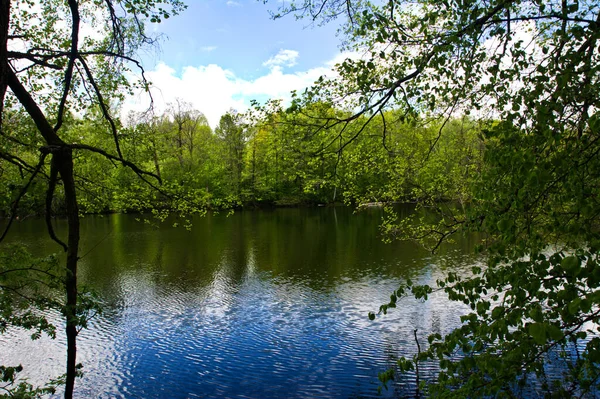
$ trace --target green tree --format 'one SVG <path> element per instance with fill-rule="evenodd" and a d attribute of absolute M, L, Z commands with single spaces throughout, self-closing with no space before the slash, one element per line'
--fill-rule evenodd
<path fill-rule="evenodd" d="M 535 373 L 550 395 L 584 396 L 598 385 L 599 331 L 587 325 L 598 322 L 599 289 L 598 244 L 600 206 L 598 202 L 600 57 L 598 53 L 600 6 L 595 1 L 436 1 L 422 0 L 408 4 L 393 0 L 376 5 L 366 2 L 329 2 L 308 0 L 283 6 L 276 17 L 291 13 L 323 20 L 345 15 L 346 48 L 358 51 L 363 56 L 345 61 L 337 66 L 338 78 L 320 81 L 293 102 L 292 108 L 302 109 L 316 101 L 338 101 L 351 112 L 349 116 L 338 117 L 311 115 L 323 128 L 343 125 L 342 148 L 357 140 L 371 124 L 389 125 L 388 110 L 398 109 L 408 121 L 429 118 L 437 128 L 423 159 L 433 161 L 453 118 L 469 115 L 477 120 L 483 147 L 472 146 L 472 152 L 483 152 L 484 162 L 467 168 L 458 163 L 459 174 L 477 175 L 466 187 L 453 187 L 431 179 L 441 165 L 419 167 L 418 173 L 431 175 L 423 180 L 435 184 L 426 190 L 440 193 L 466 191 L 467 208 L 453 208 L 431 201 L 439 213 L 434 224 L 387 220 L 386 230 L 399 238 L 421 238 L 434 248 L 455 233 L 474 231 L 484 233 L 488 265 L 485 269 L 474 268 L 471 277 L 452 274 L 438 284 L 452 300 L 462 301 L 474 311 L 461 317 L 462 326 L 445 337 L 430 336 L 428 348 L 414 361 L 400 360 L 401 371 L 424 359 L 439 361 L 441 372 L 426 388 L 430 395 L 465 397 L 511 395 Z M 425 299 L 433 287 L 416 287 L 407 281 L 379 311 L 385 313 L 402 296 L 410 293 Z M 544 375 L 549 352 L 564 353 L 565 371 L 553 381 Z M 568 357 L 569 347 L 582 349 L 574 358 Z"/>
<path fill-rule="evenodd" d="M 246 131 L 241 114 L 234 110 L 230 110 L 220 118 L 219 124 L 214 132 L 221 142 L 224 148 L 224 153 L 226 164 L 226 169 L 230 185 L 232 194 L 239 198 L 241 191 L 241 186 L 244 154 L 246 145 L 247 137 Z"/>
<path fill-rule="evenodd" d="M 135 159 L 137 163 L 151 161 L 154 172 L 158 177 L 162 179 L 161 171 L 163 162 L 162 161 L 165 152 L 166 154 L 165 143 L 169 123 L 165 115 L 159 116 L 147 112 L 141 113 L 132 113 L 128 114 L 128 128 L 123 141 L 126 141 L 129 152 L 127 155 L 128 159 Z"/>
<path fill-rule="evenodd" d="M 169 104 L 168 114 L 171 120 L 173 125 L 172 129 L 174 130 L 172 138 L 176 154 L 182 168 L 187 168 L 188 171 L 192 169 L 194 164 L 199 140 L 203 132 L 211 131 L 206 118 L 201 112 L 193 109 L 191 104 L 177 98 L 174 103 Z"/>
<path fill-rule="evenodd" d="M 260 154 L 265 174 L 264 180 L 268 185 L 276 203 L 283 205 L 294 205 L 300 203 L 327 203 L 336 201 L 336 194 L 342 178 L 339 168 L 342 158 L 340 138 L 345 134 L 340 126 L 330 126 L 326 129 L 313 121 L 344 113 L 325 103 L 310 104 L 306 109 L 292 107 L 285 110 L 281 107 L 280 100 L 275 100 L 264 106 L 257 106 L 251 113 L 251 119 L 255 122 L 256 135 L 251 144 L 253 157 L 252 162 L 256 164 L 255 154 Z M 264 146 L 259 152 L 255 151 L 257 140 Z M 332 148 L 340 151 L 332 151 Z"/>
<path fill-rule="evenodd" d="M 271 146 L 270 143 L 270 129 L 254 128 L 250 132 L 244 164 L 244 179 L 247 190 L 244 194 L 244 199 L 249 202 L 255 205 L 261 202 L 273 202 L 275 198 L 273 177 L 271 171 L 269 159 L 274 158 L 270 153 Z"/>
<path fill-rule="evenodd" d="M 124 158 L 119 141 L 118 125 L 110 113 L 110 103 L 119 99 L 124 89 L 131 86 L 125 74 L 131 66 L 141 66 L 131 57 L 140 46 L 152 42 L 145 34 L 143 21 L 159 22 L 181 11 L 185 7 L 177 0 L 121 1 L 69 1 L 48 0 L 33 2 L 22 0 L 0 0 L 0 112 L 2 142 L 20 143 L 20 130 L 12 130 L 4 116 L 9 112 L 21 110 L 27 113 L 38 132 L 37 139 L 43 143 L 34 162 L 15 157 L 14 153 L 3 152 L 2 158 L 7 164 L 27 171 L 29 178 L 15 198 L 11 209 L 15 211 L 37 175 L 46 175 L 46 218 L 49 235 L 66 251 L 66 268 L 63 286 L 66 294 L 63 310 L 66 321 L 67 351 L 67 364 L 65 384 L 65 398 L 71 398 L 77 373 L 76 342 L 78 329 L 81 325 L 77 273 L 79 241 L 79 207 L 74 170 L 74 152 L 89 151 L 131 168 L 144 180 L 152 176 Z M 75 142 L 68 140 L 65 130 L 65 122 L 70 112 L 78 112 L 93 108 L 98 109 L 111 134 L 112 148 L 108 150 L 87 144 L 83 139 Z M 65 242 L 55 234 L 52 224 L 52 200 L 61 181 L 68 224 L 68 236 Z M 98 36 L 83 36 L 82 27 L 88 25 Z M 7 229 L 16 215 L 11 211 Z"/>

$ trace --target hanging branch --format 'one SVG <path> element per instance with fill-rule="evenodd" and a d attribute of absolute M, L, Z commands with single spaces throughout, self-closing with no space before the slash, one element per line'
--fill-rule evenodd
<path fill-rule="evenodd" d="M 52 225 L 52 202 L 53 198 L 58 177 L 58 169 L 56 165 L 56 160 L 53 154 L 51 165 L 50 178 L 46 194 L 45 211 L 45 220 L 48 232 L 52 240 L 60 244 L 66 253 L 68 249 L 67 245 L 56 236 L 54 229 Z"/>
<path fill-rule="evenodd" d="M 83 57 L 79 56 L 78 59 L 85 71 L 89 81 L 93 88 L 98 100 L 103 116 L 109 123 L 113 136 L 115 144 L 116 150 L 119 156 L 119 159 L 122 160 L 123 156 L 120 147 L 118 136 L 118 131 L 114 120 L 110 114 L 107 104 L 106 104 L 98 86 L 88 65 Z"/>
<path fill-rule="evenodd" d="M 121 20 L 117 15 L 114 8 L 111 0 L 105 0 L 109 13 L 111 21 L 112 29 L 112 34 L 114 39 L 110 47 L 116 46 L 117 53 L 123 54 L 125 51 L 124 47 L 125 37 L 121 25 Z"/>
<path fill-rule="evenodd" d="M 147 176 L 151 177 L 155 179 L 160 183 L 162 183 L 160 177 L 155 174 L 151 172 L 146 171 L 140 168 L 134 163 L 127 160 L 111 154 L 104 150 L 99 148 L 84 144 L 69 144 L 68 147 L 75 149 L 79 149 L 97 153 L 112 161 L 117 161 L 124 166 L 129 168 L 135 172 L 139 176 Z M 155 188 L 154 186 L 151 187 Z"/>
<path fill-rule="evenodd" d="M 394 155 L 397 153 L 396 152 L 389 149 L 386 142 L 387 129 L 387 125 L 385 116 L 381 108 L 378 112 L 381 117 L 383 127 L 382 132 L 382 144 L 385 150 L 387 151 L 389 155 Z"/>
<path fill-rule="evenodd" d="M 38 163 L 25 186 L 23 186 L 17 197 L 13 203 L 11 210 L 11 215 L 9 219 L 8 223 L 3 233 L 0 237 L 0 242 L 2 242 L 7 235 L 10 228 L 16 216 L 17 211 L 20 200 L 23 198 L 34 179 L 41 169 L 44 163 L 47 154 L 42 154 Z"/>
<path fill-rule="evenodd" d="M 36 169 L 34 166 L 30 165 L 26 162 L 20 158 L 11 154 L 0 151 L 0 158 L 18 167 L 21 174 L 22 176 L 22 170 L 24 169 L 32 173 L 34 173 Z"/>

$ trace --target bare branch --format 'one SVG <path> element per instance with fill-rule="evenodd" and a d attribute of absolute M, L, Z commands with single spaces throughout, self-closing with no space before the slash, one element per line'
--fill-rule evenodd
<path fill-rule="evenodd" d="M 46 56 L 33 54 L 29 53 L 25 53 L 13 51 L 8 51 L 8 58 L 17 59 L 26 59 L 30 61 L 35 65 L 38 65 L 57 70 L 63 69 L 59 65 L 47 63 L 46 59 L 53 58 L 59 58 L 55 56 L 50 57 Z"/>

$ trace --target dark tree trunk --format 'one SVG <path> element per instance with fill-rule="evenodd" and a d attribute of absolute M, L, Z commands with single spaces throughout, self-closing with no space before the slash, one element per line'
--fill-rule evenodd
<path fill-rule="evenodd" d="M 80 223 L 78 215 L 78 208 L 73 171 L 73 159 L 71 149 L 62 149 L 60 153 L 55 155 L 57 162 L 57 168 L 62 178 L 65 195 L 68 225 L 68 241 L 66 281 L 65 284 L 67 300 L 65 310 L 67 345 L 67 367 L 65 393 L 65 399 L 71 399 L 73 396 L 74 385 L 77 373 L 76 350 L 76 340 L 78 332 L 77 307 L 77 298 L 78 294 L 77 285 L 77 273 L 78 255 L 80 232 Z"/>
<path fill-rule="evenodd" d="M 5 95 L 7 88 L 7 70 L 8 66 L 7 51 L 7 47 L 9 28 L 10 6 L 10 0 L 0 0 L 0 132 L 3 113 L 3 108 Z"/>
<path fill-rule="evenodd" d="M 72 399 L 75 378 L 77 373 L 76 364 L 76 342 L 78 322 L 77 317 L 77 269 L 79 242 L 79 228 L 78 209 L 73 170 L 73 158 L 71 148 L 60 138 L 28 91 L 23 87 L 13 70 L 7 69 L 8 83 L 12 91 L 31 117 L 48 145 L 41 150 L 51 152 L 53 166 L 61 176 L 63 184 L 67 211 L 68 227 L 67 255 L 65 288 L 67 297 L 65 309 L 67 344 L 67 361 L 65 399 Z"/>

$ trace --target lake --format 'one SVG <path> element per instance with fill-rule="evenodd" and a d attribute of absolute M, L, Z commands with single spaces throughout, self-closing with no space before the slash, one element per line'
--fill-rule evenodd
<path fill-rule="evenodd" d="M 409 242 L 382 243 L 378 228 L 382 210 L 372 209 L 356 214 L 349 208 L 331 208 L 246 211 L 195 218 L 191 231 L 166 223 L 154 228 L 129 215 L 87 216 L 82 220 L 82 259 L 80 263 L 80 283 L 98 292 L 105 303 L 105 312 L 91 321 L 89 328 L 78 335 L 78 360 L 84 364 L 84 375 L 76 383 L 76 397 L 123 398 L 352 398 L 391 397 L 414 392 L 415 381 L 412 375 L 393 383 L 378 396 L 378 373 L 393 365 L 396 357 L 417 352 L 412 330 L 416 329 L 422 346 L 430 332 L 444 332 L 458 324 L 462 305 L 447 302 L 442 295 L 434 295 L 427 303 L 405 298 L 388 315 L 369 322 L 367 315 L 389 300 L 390 292 L 408 277 L 421 283 L 433 284 L 449 270 L 466 269 L 475 261 L 469 254 L 474 243 L 467 239 L 444 247 L 435 256 Z M 65 341 L 63 332 L 54 340 L 45 337 L 33 343 L 23 331 L 12 331 L 0 337 L 0 364 L 11 365 L 22 364 L 31 383 L 40 383 L 64 373 Z M 59 252 L 59 247 L 49 240 L 42 220 L 27 220 L 17 223 L 8 238 L 25 243 L 37 253 Z M 64 221 L 57 221 L 58 232 L 64 232 Z"/>

